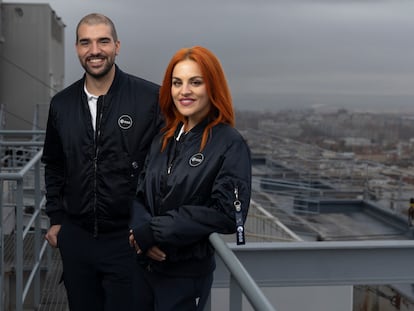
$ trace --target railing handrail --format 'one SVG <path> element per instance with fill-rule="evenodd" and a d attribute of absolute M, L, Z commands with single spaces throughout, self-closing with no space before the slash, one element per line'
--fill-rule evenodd
<path fill-rule="evenodd" d="M 19 136 L 36 135 L 41 135 L 45 134 L 45 130 L 0 130 L 0 135 L 15 136 Z"/>
<path fill-rule="evenodd" d="M 232 277 L 235 279 L 252 306 L 255 310 L 268 311 L 275 311 L 274 308 L 253 279 L 244 267 L 239 260 L 217 233 L 214 233 L 210 235 L 209 239 L 215 249 L 217 254 L 222 260 L 230 272 Z"/>
<path fill-rule="evenodd" d="M 33 156 L 29 162 L 20 169 L 17 173 L 3 172 L 0 173 L 0 180 L 19 180 L 23 179 L 24 175 L 32 168 L 33 168 L 36 163 L 41 159 L 43 151 L 43 149 L 41 149 Z"/>
<path fill-rule="evenodd" d="M 40 302 L 41 287 L 40 280 L 40 273 L 41 261 L 44 255 L 46 249 L 46 245 L 42 238 L 41 225 L 41 209 L 44 202 L 41 198 L 42 195 L 40 187 L 41 173 L 41 157 L 44 150 L 40 149 L 31 157 L 29 161 L 20 167 L 14 167 L 19 170 L 12 172 L 5 171 L 0 173 L 0 178 L 1 190 L 5 181 L 10 181 L 16 184 L 14 191 L 15 195 L 14 203 L 15 207 L 14 251 L 15 291 L 15 300 L 14 302 L 16 311 L 23 311 L 25 302 L 30 289 L 33 289 L 33 305 L 39 306 Z M 23 219 L 24 201 L 24 184 L 25 178 L 33 171 L 33 185 L 35 193 L 34 204 L 34 211 L 25 227 Z M 33 261 L 28 277 L 24 281 L 24 240 L 31 228 L 35 228 L 33 232 L 34 237 L 32 253 Z M 3 293 L 4 289 L 4 272 L 4 233 L 1 229 L 3 225 L 2 217 L 0 217 L 0 240 L 1 245 L 0 260 L 0 294 L 0 310 L 4 307 L 5 301 Z M 0 131 L 1 134 L 14 134 L 18 133 L 27 134 L 36 134 L 38 131 Z M 37 142 L 27 142 L 27 146 L 39 147 Z M 1 193 L 0 209 L 2 209 L 4 202 L 3 193 Z"/>

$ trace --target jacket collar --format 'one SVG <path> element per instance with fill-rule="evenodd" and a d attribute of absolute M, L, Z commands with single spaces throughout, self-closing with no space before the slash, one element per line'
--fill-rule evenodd
<path fill-rule="evenodd" d="M 108 91 L 108 94 L 112 94 L 113 93 L 117 90 L 119 89 L 120 82 L 121 78 L 121 72 L 122 72 L 116 64 L 114 64 L 115 68 L 115 74 L 114 79 Z"/>
<path fill-rule="evenodd" d="M 210 121 L 211 121 L 209 117 L 207 117 L 200 122 L 187 133 L 189 134 L 202 134 L 205 128 Z M 179 133 L 182 126 L 183 126 L 183 122 L 180 122 L 177 127 L 174 136 L 177 137 Z"/>
<path fill-rule="evenodd" d="M 107 95 L 109 95 L 116 92 L 119 88 L 118 85 L 120 85 L 121 76 L 122 72 L 119 67 L 115 64 L 114 63 L 115 68 L 115 72 L 114 79 L 108 91 Z M 85 84 L 86 78 L 86 74 L 85 72 L 81 80 L 82 91 Z"/>

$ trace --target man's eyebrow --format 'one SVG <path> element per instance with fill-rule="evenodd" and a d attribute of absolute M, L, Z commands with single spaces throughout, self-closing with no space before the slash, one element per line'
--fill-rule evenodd
<path fill-rule="evenodd" d="M 111 37 L 100 37 L 95 40 L 99 41 L 102 41 L 107 40 L 111 41 L 112 40 Z M 92 40 L 89 38 L 81 38 L 77 41 L 82 42 L 87 42 Z"/>

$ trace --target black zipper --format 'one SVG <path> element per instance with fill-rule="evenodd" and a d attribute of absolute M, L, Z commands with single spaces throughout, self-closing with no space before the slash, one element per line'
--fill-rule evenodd
<path fill-rule="evenodd" d="M 167 175 L 170 175 L 173 167 L 174 162 L 179 152 L 178 151 L 178 146 L 181 142 L 180 143 L 181 138 L 181 136 L 177 142 L 177 139 L 174 135 L 174 144 L 172 150 L 172 151 L 170 154 L 170 160 L 167 169 Z"/>
<path fill-rule="evenodd" d="M 99 144 L 99 140 L 101 133 L 101 121 L 103 116 L 103 112 L 104 96 L 101 96 L 102 100 L 101 104 L 98 97 L 97 106 L 97 112 L 94 140 L 95 147 L 94 145 L 95 152 L 94 161 L 94 203 L 93 207 L 94 221 L 94 232 L 93 234 L 95 238 L 98 236 L 98 229 L 97 206 L 97 172 L 98 166 Z"/>
<path fill-rule="evenodd" d="M 168 152 L 167 167 L 166 174 L 162 174 L 162 176 L 160 176 L 160 190 L 158 194 L 159 199 L 159 203 L 157 205 L 157 214 L 160 214 L 163 208 L 163 205 L 164 197 L 167 192 L 167 182 L 170 174 L 171 174 L 173 167 L 174 163 L 179 152 L 178 151 L 178 146 L 181 142 L 177 140 L 177 136 L 174 136 L 171 148 L 169 148 Z"/>

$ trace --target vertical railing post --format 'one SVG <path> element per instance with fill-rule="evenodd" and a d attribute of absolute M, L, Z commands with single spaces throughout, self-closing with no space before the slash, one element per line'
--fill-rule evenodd
<path fill-rule="evenodd" d="M 232 274 L 230 274 L 230 281 L 229 288 L 230 292 L 229 295 L 230 299 L 229 300 L 230 306 L 229 310 L 232 311 L 238 311 L 242 310 L 242 293 L 241 289 Z"/>
<path fill-rule="evenodd" d="M 4 263 L 4 236 L 3 225 L 4 227 L 3 218 L 3 208 L 4 204 L 3 199 L 3 192 L 4 180 L 1 179 L 0 182 L 0 307 L 4 307 L 5 302 L 4 295 L 4 279 L 5 275 L 4 270 L 5 272 Z"/>
<path fill-rule="evenodd" d="M 16 288 L 16 297 L 15 301 L 16 307 L 16 311 L 23 311 L 23 255 L 24 257 L 23 250 L 23 183 L 22 179 L 17 179 L 16 198 L 16 224 L 15 247 L 15 259 L 16 267 L 15 265 Z"/>
<path fill-rule="evenodd" d="M 275 310 L 263 293 L 239 260 L 217 233 L 211 233 L 208 240 L 211 242 L 217 253 L 229 271 L 231 276 L 230 283 L 230 290 L 235 292 L 230 295 L 235 295 L 234 300 L 239 300 L 241 306 L 241 299 L 237 296 L 242 294 L 236 292 L 235 286 L 240 286 L 240 289 L 236 289 L 242 291 L 252 306 L 256 309 L 263 311 L 275 311 Z M 240 309 L 230 309 L 233 310 L 242 310 Z"/>
<path fill-rule="evenodd" d="M 35 264 L 38 263 L 39 267 L 37 270 L 34 281 L 34 305 L 37 306 L 40 304 L 40 296 L 41 292 L 40 287 L 41 279 L 40 281 L 41 267 L 41 232 L 41 200 L 40 177 L 40 163 L 41 162 L 37 161 L 34 168 L 34 213 L 37 214 L 35 221 L 34 244 L 34 250 L 33 256 Z"/>

